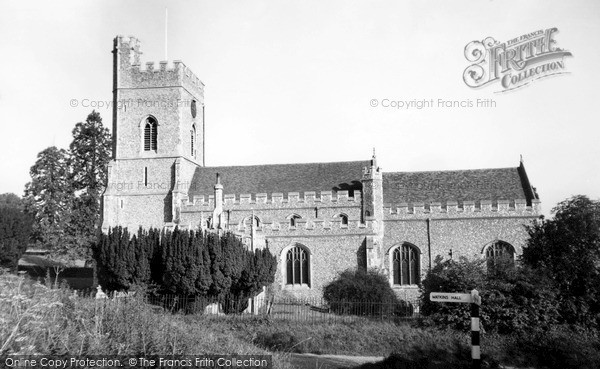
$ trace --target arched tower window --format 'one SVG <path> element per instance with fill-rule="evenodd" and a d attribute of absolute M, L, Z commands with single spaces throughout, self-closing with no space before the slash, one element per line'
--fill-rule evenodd
<path fill-rule="evenodd" d="M 420 283 L 420 253 L 416 246 L 406 243 L 393 249 L 392 254 L 391 263 L 393 275 L 393 279 L 392 283 L 395 285 L 414 285 Z"/>
<path fill-rule="evenodd" d="M 496 266 L 505 265 L 514 265 L 514 258 L 515 252 L 513 246 L 505 241 L 497 240 L 491 244 L 486 248 L 485 253 L 488 268 Z"/>
<path fill-rule="evenodd" d="M 158 124 L 155 118 L 149 116 L 146 120 L 144 128 L 144 151 L 157 151 L 157 132 Z"/>
<path fill-rule="evenodd" d="M 191 137 L 190 141 L 191 145 L 191 149 L 190 153 L 191 157 L 195 158 L 196 156 L 196 150 L 195 146 L 196 136 L 196 128 L 194 124 L 190 132 Z"/>
<path fill-rule="evenodd" d="M 297 245 L 288 250 L 286 256 L 286 285 L 310 285 L 309 275 L 310 277 L 310 256 L 308 251 L 304 247 Z"/>

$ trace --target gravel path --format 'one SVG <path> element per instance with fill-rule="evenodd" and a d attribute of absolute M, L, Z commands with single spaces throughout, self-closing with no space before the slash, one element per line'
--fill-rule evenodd
<path fill-rule="evenodd" d="M 298 354 L 291 354 L 291 359 L 292 363 L 296 369 L 342 369 L 353 368 L 359 365 L 367 363 L 372 363 L 384 360 L 384 357 L 357 356 L 335 355 Z"/>

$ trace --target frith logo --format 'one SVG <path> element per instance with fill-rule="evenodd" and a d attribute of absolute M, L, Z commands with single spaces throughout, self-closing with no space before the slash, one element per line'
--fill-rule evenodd
<path fill-rule="evenodd" d="M 554 37 L 558 31 L 557 27 L 544 30 L 539 30 L 520 36 L 502 43 L 489 36 L 482 41 L 473 41 L 466 45 L 464 53 L 467 60 L 473 64 L 466 68 L 463 74 L 464 81 L 469 87 L 474 88 L 485 86 L 498 81 L 503 88 L 500 92 L 511 90 L 524 86 L 535 80 L 553 75 L 566 73 L 564 60 L 565 56 L 573 56 L 570 52 L 556 47 Z"/>

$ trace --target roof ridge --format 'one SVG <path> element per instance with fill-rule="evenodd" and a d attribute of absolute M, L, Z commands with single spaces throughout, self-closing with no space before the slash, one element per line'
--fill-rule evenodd
<path fill-rule="evenodd" d="M 487 168 L 467 169 L 445 170 L 434 170 L 412 171 L 407 171 L 389 172 L 385 172 L 384 170 L 383 174 L 400 174 L 421 173 L 431 173 L 458 172 L 473 172 L 477 171 L 498 170 L 504 170 L 513 169 L 517 171 L 518 167 L 503 167 L 501 168 Z"/>
<path fill-rule="evenodd" d="M 321 162 L 299 163 L 292 163 L 270 164 L 259 164 L 237 165 L 214 166 L 210 166 L 198 167 L 201 169 L 226 168 L 252 167 L 278 166 L 283 166 L 306 165 L 310 165 L 333 164 L 351 164 L 368 163 L 370 160 L 359 160 L 357 161 L 347 161 L 325 162 Z"/>

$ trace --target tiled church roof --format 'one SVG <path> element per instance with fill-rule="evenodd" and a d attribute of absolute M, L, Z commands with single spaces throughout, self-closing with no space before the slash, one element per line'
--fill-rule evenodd
<path fill-rule="evenodd" d="M 265 193 L 270 197 L 272 193 L 283 193 L 286 197 L 288 192 L 327 191 L 348 190 L 352 197 L 354 190 L 362 190 L 361 180 L 364 167 L 370 166 L 370 161 L 288 164 L 212 167 L 201 167 L 196 170 L 189 193 L 190 198 L 196 195 L 210 195 L 214 193 L 216 174 L 220 174 L 225 194 L 250 194 L 254 197 L 258 193 Z M 454 201 L 509 200 L 526 199 L 528 204 L 537 197 L 530 185 L 523 165 L 511 168 L 466 170 L 418 172 L 401 172 L 383 173 L 383 199 L 385 204 L 416 203 L 424 203 Z"/>
<path fill-rule="evenodd" d="M 220 174 L 225 194 L 248 194 L 267 193 L 269 197 L 274 193 L 283 193 L 285 197 L 290 192 L 297 192 L 316 191 L 318 196 L 319 191 L 329 191 L 348 190 L 352 197 L 353 191 L 362 189 L 361 181 L 363 168 L 369 165 L 369 161 L 354 161 L 350 162 L 316 163 L 294 164 L 256 165 L 246 166 L 206 167 L 198 168 L 195 173 L 190 191 L 190 196 L 197 195 L 210 195 L 214 193 L 214 188 L 216 173 Z"/>
<path fill-rule="evenodd" d="M 474 201 L 487 200 L 495 201 L 500 200 L 526 199 L 528 204 L 531 205 L 531 200 L 537 197 L 530 185 L 523 165 L 519 167 L 494 169 L 462 170 L 419 172 L 409 172 L 383 173 L 384 203 L 396 204 L 403 203 L 424 203 L 454 201 L 462 202 L 468 200 Z"/>

